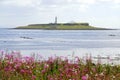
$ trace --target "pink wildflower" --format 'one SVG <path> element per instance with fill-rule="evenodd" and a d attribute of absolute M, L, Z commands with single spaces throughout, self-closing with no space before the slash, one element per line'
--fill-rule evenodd
<path fill-rule="evenodd" d="M 42 73 L 43 74 L 47 71 L 45 69 L 41 71 Z"/>
<path fill-rule="evenodd" d="M 25 69 L 24 71 L 23 69 L 19 72 L 24 73 L 25 73 Z"/>
<path fill-rule="evenodd" d="M 87 76 L 82 76 L 82 80 L 87 80 Z"/>
<path fill-rule="evenodd" d="M 36 78 L 36 76 L 34 75 L 32 75 L 32 80 L 35 80 Z"/>

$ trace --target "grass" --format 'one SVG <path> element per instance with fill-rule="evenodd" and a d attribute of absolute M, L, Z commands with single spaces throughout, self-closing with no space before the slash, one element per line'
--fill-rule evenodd
<path fill-rule="evenodd" d="M 19 27 L 15 28 L 17 29 L 49 29 L 51 27 L 45 26 L 21 26 Z"/>
<path fill-rule="evenodd" d="M 96 28 L 91 26 L 83 26 L 81 25 L 81 26 L 65 26 L 63 25 L 63 26 L 59 26 L 57 27 L 58 30 L 92 30 L 92 29 L 95 30 L 95 29 L 100 29 L 100 28 Z M 101 28 L 101 29 L 103 29 Z"/>
<path fill-rule="evenodd" d="M 100 28 L 89 26 L 79 25 L 75 25 L 69 26 L 71 25 L 67 26 L 69 25 L 54 25 L 50 26 L 47 25 L 43 26 L 22 26 L 15 28 L 18 29 L 39 29 L 52 30 L 105 30 L 105 28 Z"/>
<path fill-rule="evenodd" d="M 71 60 L 68 59 L 63 57 L 58 57 L 52 58 L 54 57 L 50 57 L 46 60 L 43 60 L 38 54 L 37 56 L 33 55 L 28 57 L 22 57 L 20 53 L 19 52 L 15 52 L 7 53 L 9 52 L 0 51 L 0 79 L 3 80 L 120 80 L 120 65 L 115 65 L 103 64 L 99 63 L 99 61 L 95 64 L 93 63 L 91 58 L 90 57 L 84 60 L 79 58 L 80 57 L 75 57 Z"/>

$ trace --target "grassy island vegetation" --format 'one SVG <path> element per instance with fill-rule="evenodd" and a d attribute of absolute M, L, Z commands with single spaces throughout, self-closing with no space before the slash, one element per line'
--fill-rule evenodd
<path fill-rule="evenodd" d="M 33 24 L 26 26 L 21 26 L 14 29 L 38 29 L 51 30 L 106 30 L 106 28 L 100 28 L 94 27 L 89 25 L 89 23 L 55 23 L 57 24 L 53 23 L 55 24 L 51 23 L 49 24 Z"/>
<path fill-rule="evenodd" d="M 65 57 L 50 57 L 46 60 L 42 59 L 42 57 L 38 55 L 35 58 L 35 55 L 34 55 L 30 57 L 22 57 L 20 53 L 18 52 L 14 52 L 8 53 L 1 51 L 0 52 L 0 79 L 3 80 L 120 80 L 120 65 L 119 65 L 101 64 L 99 59 L 97 64 L 93 63 L 91 57 L 90 57 L 86 59 L 81 59 L 78 57 L 73 58 L 75 59 L 70 60 Z"/>

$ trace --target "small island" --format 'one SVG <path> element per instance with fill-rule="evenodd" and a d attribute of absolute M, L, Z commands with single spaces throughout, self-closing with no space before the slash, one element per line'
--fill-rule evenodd
<path fill-rule="evenodd" d="M 37 29 L 50 30 L 110 30 L 105 28 L 100 28 L 94 27 L 89 25 L 89 23 L 58 23 L 56 24 L 50 23 L 48 24 L 32 24 L 25 26 L 21 26 L 14 28 L 17 29 Z"/>
<path fill-rule="evenodd" d="M 110 29 L 102 28 L 94 27 L 89 25 L 89 23 L 74 23 L 76 22 L 68 23 L 57 23 L 57 17 L 55 17 L 55 22 L 54 23 L 42 24 L 32 24 L 25 26 L 21 26 L 14 28 L 17 29 L 36 29 L 49 30 L 108 30 Z"/>

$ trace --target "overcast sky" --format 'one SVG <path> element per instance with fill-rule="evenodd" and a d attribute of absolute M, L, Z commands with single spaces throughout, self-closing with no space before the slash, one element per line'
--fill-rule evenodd
<path fill-rule="evenodd" d="M 72 22 L 70 21 L 79 22 L 87 22 L 94 26 L 100 27 L 113 28 L 120 28 L 120 0 L 0 0 L 0 27 L 13 27 L 30 24 L 35 23 L 50 23 L 54 22 L 54 19 L 56 15 L 58 18 L 58 22 Z"/>

